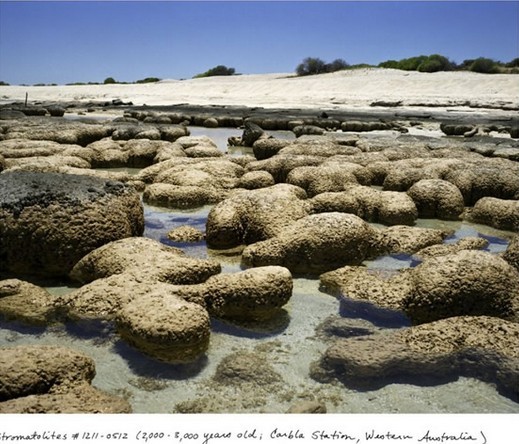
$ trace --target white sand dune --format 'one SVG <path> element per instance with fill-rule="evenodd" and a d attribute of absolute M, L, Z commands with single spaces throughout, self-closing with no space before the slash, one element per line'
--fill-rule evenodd
<path fill-rule="evenodd" d="M 438 106 L 461 106 L 466 105 L 486 107 L 517 107 L 519 103 L 519 75 L 507 74 L 481 74 L 469 72 L 447 72 L 429 73 L 409 72 L 389 69 L 367 68 L 298 78 L 292 74 L 268 74 L 213 77 L 185 80 L 166 80 L 151 84 L 60 86 L 0 86 L 0 102 L 23 101 L 27 92 L 31 101 L 110 101 L 115 98 L 130 101 L 135 105 L 169 105 L 185 103 L 196 105 L 232 105 L 289 108 L 319 108 L 332 109 L 363 108 L 376 101 L 401 102 L 403 106 L 423 105 Z"/>

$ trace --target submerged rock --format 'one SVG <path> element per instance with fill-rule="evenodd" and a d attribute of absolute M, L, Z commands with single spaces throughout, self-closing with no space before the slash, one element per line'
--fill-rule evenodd
<path fill-rule="evenodd" d="M 92 177 L 50 173 L 8 172 L 0 175 L 0 269 L 14 273 L 48 276 L 66 276 L 77 261 L 93 250 L 109 242 L 122 238 L 142 235 L 144 228 L 143 210 L 138 193 L 132 188 L 121 183 Z"/>
<path fill-rule="evenodd" d="M 125 401 L 100 391 L 89 385 L 95 376 L 95 365 L 92 359 L 81 353 L 66 348 L 54 346 L 18 346 L 1 348 L 0 359 L 0 412 L 5 413 L 130 413 L 132 407 Z"/>
<path fill-rule="evenodd" d="M 462 250 L 456 253 L 443 255 L 429 259 L 417 266 L 387 278 L 381 277 L 372 271 L 362 267 L 344 267 L 321 275 L 321 289 L 341 298 L 347 305 L 349 312 L 355 312 L 362 315 L 368 306 L 368 314 L 381 320 L 388 317 L 405 316 L 414 324 L 420 324 L 456 316 L 494 316 L 513 321 L 517 321 L 519 314 L 519 273 L 504 260 L 487 252 Z"/>
<path fill-rule="evenodd" d="M 201 231 L 194 227 L 187 225 L 183 225 L 170 230 L 167 234 L 167 238 L 175 242 L 202 242 L 205 238 L 205 234 Z"/>
<path fill-rule="evenodd" d="M 54 297 L 46 290 L 33 284 L 16 279 L 9 279 L 5 280 L 0 280 L 0 315 L 9 320 L 18 320 L 28 324 L 41 325 L 45 325 L 53 320 L 55 315 Z"/>
<path fill-rule="evenodd" d="M 462 376 L 474 377 L 484 381 L 497 384 L 498 389 L 516 401 L 519 397 L 519 354 L 517 346 L 519 339 L 519 324 L 493 317 L 481 316 L 464 316 L 451 318 L 391 332 L 339 340 L 326 351 L 320 361 L 312 370 L 312 376 L 319 380 L 337 378 L 346 385 L 355 388 L 376 389 L 388 384 L 401 382 L 420 384 L 437 384 Z"/>
<path fill-rule="evenodd" d="M 240 351 L 227 356 L 220 362 L 212 379 L 220 384 L 229 385 L 235 385 L 248 384 L 266 386 L 278 383 L 282 381 L 281 375 L 274 370 L 267 360 L 255 353 Z"/>

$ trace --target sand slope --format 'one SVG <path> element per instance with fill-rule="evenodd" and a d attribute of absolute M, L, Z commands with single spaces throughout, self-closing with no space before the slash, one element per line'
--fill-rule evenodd
<path fill-rule="evenodd" d="M 227 77 L 214 77 L 185 80 L 166 80 L 152 84 L 65 86 L 0 86 L 0 102 L 24 101 L 26 91 L 31 101 L 110 101 L 116 98 L 132 102 L 136 105 L 167 105 L 185 103 L 201 105 L 237 105 L 270 107 L 305 108 L 317 107 L 333 109 L 367 107 L 374 101 L 402 102 L 402 106 L 425 105 L 437 106 L 441 105 L 452 106 L 510 107 L 515 109 L 519 104 L 519 75 L 507 74 L 481 74 L 469 72 L 452 72 L 424 73 L 375 68 L 369 68 L 296 78 L 293 74 L 244 75 Z"/>

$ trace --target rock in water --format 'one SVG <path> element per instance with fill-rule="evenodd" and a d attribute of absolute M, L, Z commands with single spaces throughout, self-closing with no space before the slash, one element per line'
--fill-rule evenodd
<path fill-rule="evenodd" d="M 139 195 L 130 187 L 119 182 L 91 177 L 53 173 L 38 173 L 18 171 L 0 174 L 0 271 L 22 274 L 45 276 L 66 276 L 72 268 L 83 256 L 109 242 L 123 238 L 142 235 L 144 228 L 144 217 Z"/>

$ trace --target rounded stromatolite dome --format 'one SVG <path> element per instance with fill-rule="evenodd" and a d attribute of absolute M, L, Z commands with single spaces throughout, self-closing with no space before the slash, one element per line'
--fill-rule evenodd
<path fill-rule="evenodd" d="M 65 276 L 83 256 L 109 242 L 126 237 L 142 235 L 144 228 L 143 208 L 138 194 L 134 189 L 119 182 L 86 176 L 51 173 L 38 173 L 18 171 L 0 174 L 0 270 L 13 273 L 46 276 Z"/>

